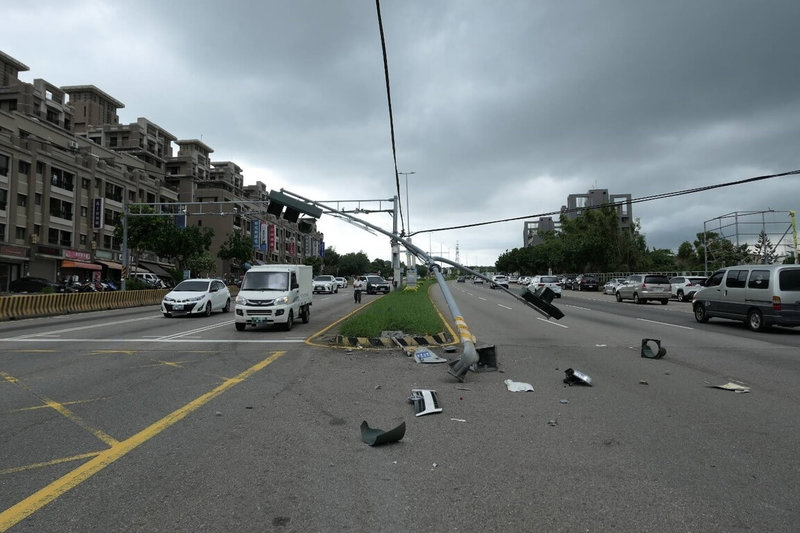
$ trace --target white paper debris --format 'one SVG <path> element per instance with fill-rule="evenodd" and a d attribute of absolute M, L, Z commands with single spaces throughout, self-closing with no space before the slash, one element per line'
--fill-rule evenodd
<path fill-rule="evenodd" d="M 517 382 L 507 379 L 503 381 L 506 384 L 509 391 L 514 392 L 535 391 L 532 385 L 528 383 L 521 382 Z"/>

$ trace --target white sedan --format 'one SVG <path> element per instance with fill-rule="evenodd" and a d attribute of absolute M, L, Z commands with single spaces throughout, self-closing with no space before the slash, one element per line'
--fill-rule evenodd
<path fill-rule="evenodd" d="M 218 310 L 229 313 L 231 300 L 229 290 L 225 283 L 218 279 L 204 278 L 200 279 L 188 279 L 181 282 L 163 297 L 161 311 L 165 317 L 169 318 L 174 316 L 193 315 L 199 315 L 210 316 L 213 311 Z"/>

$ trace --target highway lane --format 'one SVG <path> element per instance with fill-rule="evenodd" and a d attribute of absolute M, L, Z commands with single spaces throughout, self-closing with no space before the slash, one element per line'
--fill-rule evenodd
<path fill-rule="evenodd" d="M 551 322 L 499 291 L 452 283 L 451 288 L 468 323 L 480 341 L 496 344 L 501 372 L 469 373 L 465 384 L 455 381 L 441 365 L 419 365 L 396 351 L 330 350 L 298 342 L 355 309 L 350 292 L 315 297 L 311 324 L 297 324 L 293 331 L 234 331 L 229 314 L 195 319 L 163 319 L 154 308 L 0 326 L 1 409 L 0 514 L 23 500 L 37 507 L 12 530 L 61 531 L 230 531 L 422 530 L 427 531 L 624 530 L 679 531 L 792 530 L 798 518 L 797 418 L 797 352 L 770 340 L 790 336 L 767 334 L 751 338 L 728 334 L 731 328 L 685 329 L 664 324 L 693 325 L 687 306 L 628 306 L 580 292 L 555 301 L 568 316 Z M 407 436 L 397 445 L 371 449 L 361 442 L 358 428 L 363 419 L 384 430 L 405 420 Z M 407 401 L 411 387 L 437 388 L 444 413 L 416 419 Z M 640 358 L 641 337 L 661 338 L 669 353 L 663 361 Z M 568 366 L 585 371 L 595 380 L 595 387 L 566 387 L 562 381 Z M 708 387 L 735 378 L 753 387 L 748 395 Z M 504 379 L 531 382 L 534 393 L 508 393 Z M 105 463 L 84 479 L 92 461 Z M 59 493 L 44 503 L 46 487 Z"/>

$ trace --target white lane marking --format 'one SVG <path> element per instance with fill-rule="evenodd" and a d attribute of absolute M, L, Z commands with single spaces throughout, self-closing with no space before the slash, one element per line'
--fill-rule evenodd
<path fill-rule="evenodd" d="M 41 342 L 46 343 L 50 342 L 55 343 L 124 343 L 135 342 L 146 343 L 185 343 L 189 344 L 198 343 L 263 343 L 267 344 L 276 343 L 303 343 L 305 339 L 280 339 L 258 340 L 236 339 L 220 339 L 216 340 L 208 339 L 200 339 L 196 340 L 184 339 L 170 339 L 172 338 L 158 339 L 141 338 L 131 339 L 84 339 L 78 338 L 72 339 L 62 338 L 58 339 L 40 338 L 10 338 L 6 339 L 0 339 L 0 342 Z"/>
<path fill-rule="evenodd" d="M 148 316 L 148 317 L 129 319 L 111 322 L 106 322 L 98 324 L 68 328 L 52 331 L 24 335 L 14 338 L 17 339 L 23 339 L 31 337 L 46 336 L 54 336 L 63 333 L 83 330 L 121 324 L 146 320 L 161 319 L 161 316 Z"/>
<path fill-rule="evenodd" d="M 513 308 L 506 306 L 502 304 L 496 304 L 499 306 L 509 310 L 513 310 Z"/>
<path fill-rule="evenodd" d="M 679 325 L 672 324 L 663 322 L 639 318 L 635 319 L 637 320 L 667 326 L 691 330 L 695 329 L 696 328 Z"/>
<path fill-rule="evenodd" d="M 569 307 L 577 309 L 591 311 L 592 309 L 584 307 L 569 304 L 565 304 L 566 307 Z"/>
<path fill-rule="evenodd" d="M 480 300 L 487 301 L 487 299 L 482 297 L 479 297 Z"/>
<path fill-rule="evenodd" d="M 557 322 L 552 322 L 546 319 L 539 317 L 536 319 L 552 325 L 560 327 L 565 329 L 569 329 L 569 327 L 563 324 L 555 323 Z"/>
<path fill-rule="evenodd" d="M 234 323 L 233 319 L 228 321 L 204 326 L 190 330 L 169 335 L 160 337 L 156 337 L 156 339 L 163 339 L 161 340 L 172 339 L 182 337 L 206 331 L 220 327 L 225 327 L 229 326 Z"/>

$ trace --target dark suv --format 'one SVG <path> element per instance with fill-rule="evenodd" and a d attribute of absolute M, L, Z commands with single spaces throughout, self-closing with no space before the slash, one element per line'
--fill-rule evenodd
<path fill-rule="evenodd" d="M 388 293 L 390 292 L 390 283 L 380 276 L 374 275 L 365 275 L 366 283 L 366 290 L 367 294 L 375 294 L 379 292 Z"/>
<path fill-rule="evenodd" d="M 577 289 L 579 291 L 598 291 L 600 285 L 598 279 L 591 275 L 586 274 L 582 274 L 576 278 L 573 286 L 573 290 Z"/>

